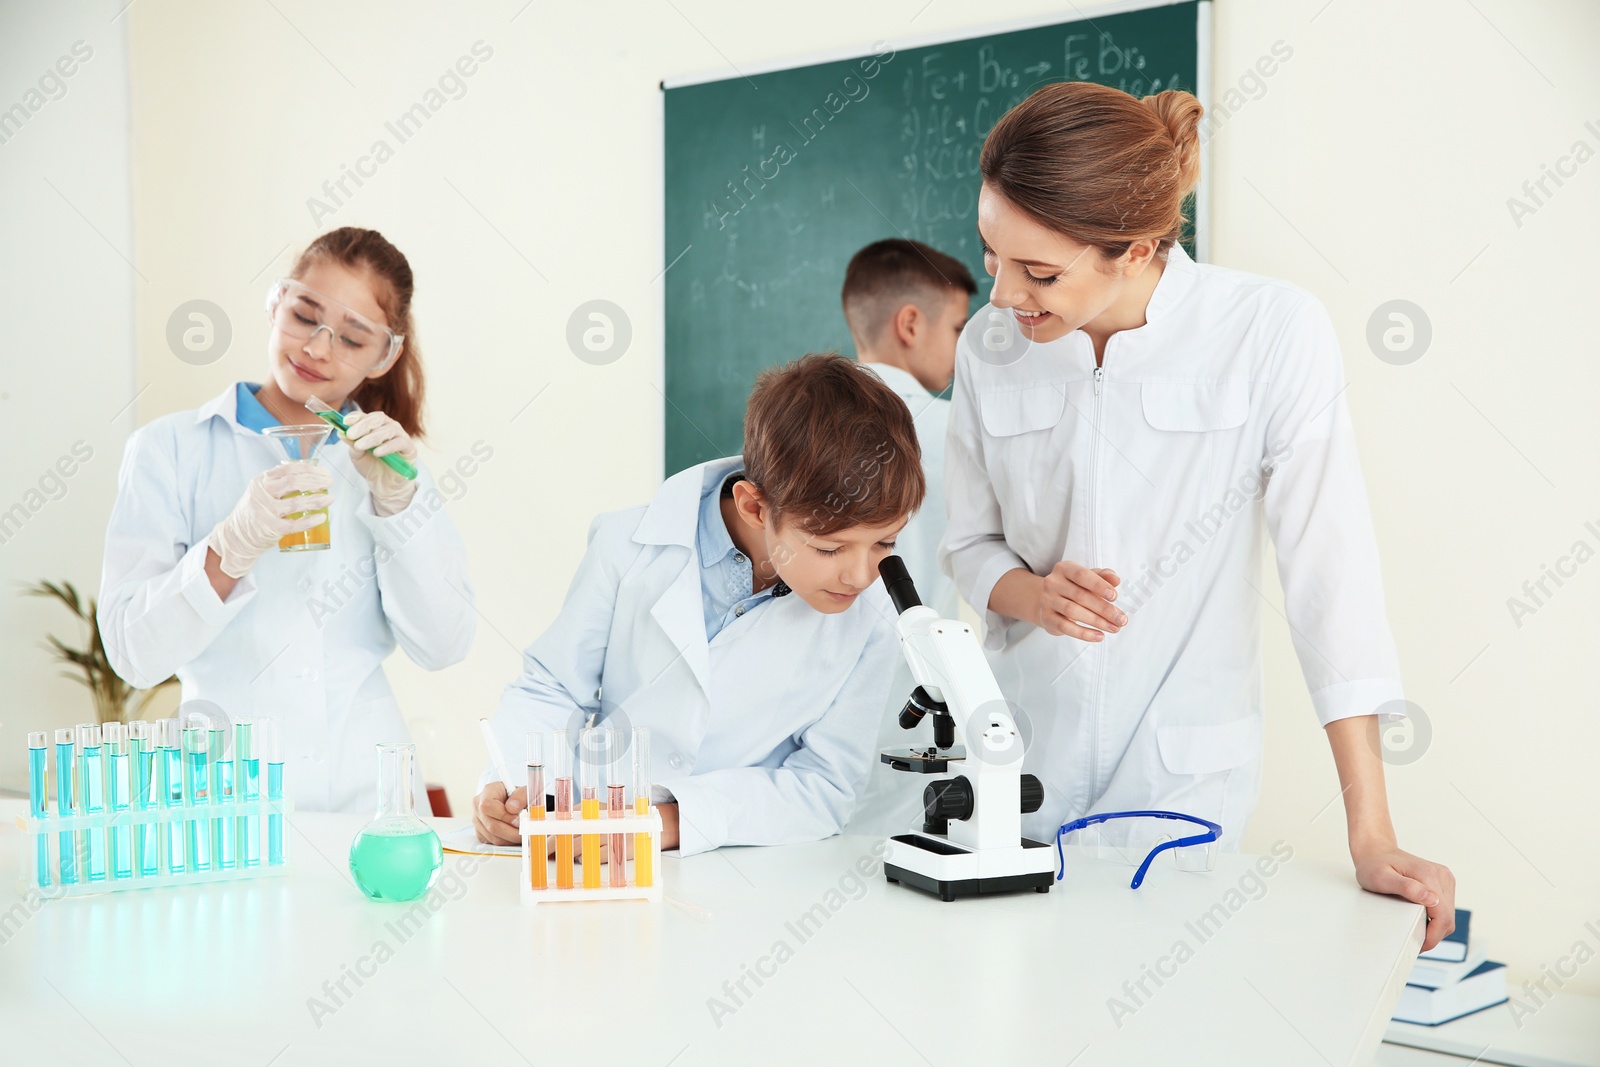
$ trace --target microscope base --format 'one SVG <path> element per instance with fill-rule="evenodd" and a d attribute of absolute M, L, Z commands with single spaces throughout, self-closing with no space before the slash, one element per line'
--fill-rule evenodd
<path fill-rule="evenodd" d="M 1015 892 L 1031 889 L 1041 893 L 1048 892 L 1055 879 L 1054 861 L 1048 845 L 1023 838 L 1018 848 L 986 850 L 982 853 L 959 848 L 939 838 L 916 834 L 904 834 L 890 838 L 884 860 L 885 878 L 892 883 L 901 883 L 936 895 L 946 902 L 965 897 Z"/>
<path fill-rule="evenodd" d="M 1048 892 L 1055 879 L 1053 873 L 1003 876 L 997 878 L 948 881 L 930 878 L 909 870 L 886 864 L 885 871 L 887 880 L 892 883 L 898 882 L 939 896 L 942 901 L 951 902 L 958 898 L 1020 891 L 1031 888 L 1040 893 Z"/>

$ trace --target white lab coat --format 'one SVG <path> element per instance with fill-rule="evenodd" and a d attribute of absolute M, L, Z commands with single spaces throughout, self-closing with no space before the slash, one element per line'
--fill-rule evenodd
<path fill-rule="evenodd" d="M 831 616 L 815 611 L 796 595 L 782 596 L 729 623 L 707 644 L 696 533 L 702 489 L 742 466 L 737 456 L 686 469 L 665 481 L 649 506 L 601 515 L 591 524 L 588 547 L 556 621 L 526 651 L 524 673 L 505 690 L 493 721 L 494 733 L 507 756 L 526 751 L 526 733 L 567 728 L 572 736 L 592 716 L 623 728 L 650 727 L 654 796 L 677 798 L 680 818 L 680 854 L 688 855 L 731 844 L 778 844 L 816 840 L 838 832 L 853 810 L 865 773 L 898 646 L 888 597 L 876 582 L 846 611 Z M 480 782 L 496 778 L 489 767 Z"/>
<path fill-rule="evenodd" d="M 1335 330 L 1318 300 L 1292 285 L 1192 261 L 1175 246 L 1147 309 L 1147 325 L 1111 336 L 1098 376 L 1091 341 L 1081 330 L 1044 345 L 1021 341 L 1010 313 L 987 307 L 972 319 L 961 339 L 947 453 L 948 534 L 941 556 L 969 603 L 986 607 L 997 578 L 1018 566 L 1043 576 L 1062 559 L 1113 569 L 1123 578 L 1116 604 L 1131 616 L 1128 626 L 1097 644 L 1051 634 L 987 611 L 987 640 L 1002 688 L 1032 728 L 1026 767 L 1045 783 L 1045 807 L 1024 821 L 1028 835 L 1049 841 L 1060 824 L 1089 812 L 1162 807 L 1220 821 L 1224 845 L 1236 848 L 1259 791 L 1263 724 L 1261 616 L 1262 531 L 1274 539 L 1287 620 L 1320 723 L 1374 712 L 1402 695 L 1395 647 L 1385 615 L 1377 549 L 1345 399 L 1343 370 Z"/>
<path fill-rule="evenodd" d="M 923 602 L 947 618 L 959 618 L 959 598 L 954 582 L 939 567 L 938 550 L 946 525 L 944 456 L 951 402 L 932 394 L 911 373 L 885 363 L 861 362 L 906 402 L 915 424 L 926 482 L 926 497 L 896 541 L 896 554 L 902 557 Z M 932 777 L 893 770 L 875 758 L 866 789 L 848 832 L 882 837 L 920 828 L 923 822 L 922 792 Z M 878 750 L 932 742 L 931 725 L 925 724 L 910 732 L 900 729 L 897 718 L 915 684 L 902 655 L 898 661 L 886 708 L 879 725 Z"/>
<path fill-rule="evenodd" d="M 951 406 L 950 402 L 931 393 L 909 372 L 887 364 L 863 362 L 862 366 L 874 373 L 906 403 L 915 425 L 926 483 L 926 493 L 923 503 L 896 540 L 896 552 L 905 562 L 923 603 L 937 610 L 943 617 L 957 618 L 958 596 L 955 584 L 939 567 L 938 552 L 945 526 L 944 454 Z"/>
<path fill-rule="evenodd" d="M 409 507 L 393 517 L 378 517 L 344 440 L 324 445 L 318 460 L 333 471 L 330 549 L 303 553 L 265 552 L 223 602 L 205 576 L 206 537 L 233 509 L 252 477 L 283 460 L 276 443 L 237 422 L 233 384 L 203 408 L 165 416 L 136 431 L 128 440 L 108 529 L 98 617 L 111 665 L 128 683 L 145 688 L 175 673 L 183 683 L 183 700 L 209 700 L 229 714 L 282 717 L 285 749 L 285 793 L 301 811 L 375 811 L 379 742 L 409 740 L 408 729 L 381 665 L 397 644 L 421 667 L 436 670 L 465 658 L 475 630 L 474 594 L 467 578 L 464 548 L 429 474 L 419 463 L 418 489 Z M 418 772 L 416 804 L 427 812 Z"/>

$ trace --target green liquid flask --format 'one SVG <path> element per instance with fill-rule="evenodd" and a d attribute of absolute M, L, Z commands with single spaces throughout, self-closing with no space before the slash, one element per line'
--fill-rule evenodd
<path fill-rule="evenodd" d="M 389 902 L 411 901 L 424 895 L 433 885 L 444 862 L 439 836 L 415 814 L 412 769 L 415 746 L 409 743 L 383 743 L 376 745 L 380 758 L 377 817 L 360 831 L 350 847 L 350 868 L 356 884 L 371 900 Z"/>

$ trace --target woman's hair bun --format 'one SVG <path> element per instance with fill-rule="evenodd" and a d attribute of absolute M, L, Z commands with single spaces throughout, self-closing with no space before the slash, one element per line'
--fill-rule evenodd
<path fill-rule="evenodd" d="M 1182 90 L 1168 90 L 1142 99 L 1141 103 L 1152 111 L 1166 127 L 1175 149 L 1180 177 L 1180 187 L 1186 195 L 1197 184 L 1199 176 L 1199 124 L 1205 109 L 1194 95 Z"/>
<path fill-rule="evenodd" d="M 1139 99 L 1117 88 L 1090 82 L 1052 82 L 1040 87 L 1001 117 L 986 138 L 979 163 L 984 185 L 1053 231 L 1097 248 L 1105 259 L 1118 259 L 1135 241 L 1156 239 L 1163 254 L 1183 238 L 1189 227 L 1183 203 L 1200 178 L 1200 122 L 1205 110 L 1192 93 L 1170 90 Z"/>

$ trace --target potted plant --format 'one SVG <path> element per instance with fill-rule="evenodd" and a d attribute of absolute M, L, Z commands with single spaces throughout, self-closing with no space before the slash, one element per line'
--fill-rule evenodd
<path fill-rule="evenodd" d="M 140 690 L 128 684 L 111 668 L 97 622 L 97 603 L 92 597 L 85 609 L 78 592 L 70 582 L 41 581 L 24 589 L 25 595 L 58 599 L 81 621 L 88 625 L 89 645 L 83 649 L 71 648 L 53 635 L 47 635 L 48 644 L 57 660 L 77 667 L 62 673 L 88 687 L 94 701 L 97 721 L 101 723 L 140 718 L 154 697 L 164 688 L 178 683 L 177 677 L 170 677 L 150 689 Z"/>

